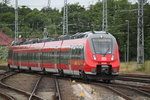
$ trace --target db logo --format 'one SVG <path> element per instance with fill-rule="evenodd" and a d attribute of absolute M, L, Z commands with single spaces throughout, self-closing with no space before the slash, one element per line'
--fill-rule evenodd
<path fill-rule="evenodd" d="M 106 57 L 102 57 L 101 60 L 106 61 L 108 59 Z"/>

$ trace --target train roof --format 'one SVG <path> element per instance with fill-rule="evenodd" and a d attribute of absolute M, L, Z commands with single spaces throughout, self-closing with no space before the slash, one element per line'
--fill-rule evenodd
<path fill-rule="evenodd" d="M 62 35 L 56 38 L 47 38 L 41 39 L 29 40 L 22 42 L 13 42 L 12 45 L 21 45 L 30 44 L 39 43 L 46 42 L 55 41 L 66 40 L 75 39 L 84 38 L 88 38 L 90 35 L 97 34 L 111 35 L 112 36 L 111 34 L 105 31 L 87 31 L 89 32 L 85 32 L 77 33 L 73 35 Z"/>

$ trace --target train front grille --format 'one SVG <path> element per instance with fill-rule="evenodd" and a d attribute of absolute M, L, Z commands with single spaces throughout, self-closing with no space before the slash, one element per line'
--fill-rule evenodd
<path fill-rule="evenodd" d="M 111 74 L 111 65 L 97 65 L 97 75 L 107 75 Z"/>

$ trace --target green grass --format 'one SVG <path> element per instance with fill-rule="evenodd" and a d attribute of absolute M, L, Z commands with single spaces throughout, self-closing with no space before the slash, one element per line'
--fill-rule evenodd
<path fill-rule="evenodd" d="M 7 62 L 1 61 L 0 62 L 0 66 L 7 66 Z"/>
<path fill-rule="evenodd" d="M 137 63 L 135 62 L 129 62 L 129 64 L 127 64 L 123 62 L 121 62 L 120 71 L 122 73 L 132 73 L 139 72 L 147 74 L 150 74 L 150 61 L 144 61 L 146 62 L 142 65 L 137 65 Z"/>

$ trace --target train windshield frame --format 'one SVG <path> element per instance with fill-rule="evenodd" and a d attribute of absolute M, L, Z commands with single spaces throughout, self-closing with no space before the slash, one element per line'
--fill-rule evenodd
<path fill-rule="evenodd" d="M 102 54 L 100 55 L 112 54 L 113 50 L 113 40 L 110 38 L 93 38 L 92 41 L 95 54 Z"/>

